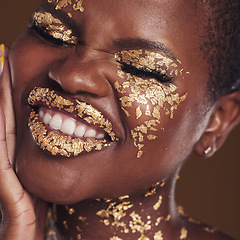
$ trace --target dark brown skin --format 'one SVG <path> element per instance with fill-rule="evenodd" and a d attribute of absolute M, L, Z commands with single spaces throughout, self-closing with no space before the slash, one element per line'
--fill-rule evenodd
<path fill-rule="evenodd" d="M 203 25 L 204 13 L 203 8 L 194 1 L 185 0 L 155 1 L 151 0 L 143 1 L 85 0 L 83 13 L 73 11 L 71 7 L 62 9 L 62 11 L 73 14 L 72 20 L 74 24 L 68 23 L 70 28 L 73 28 L 81 43 L 77 46 L 57 46 L 40 36 L 33 29 L 27 29 L 16 41 L 8 55 L 10 65 L 13 94 L 13 105 L 15 110 L 17 131 L 15 169 L 21 185 L 8 162 L 4 131 L 4 120 L 2 114 L 0 120 L 0 137 L 2 158 L 0 168 L 0 201 L 5 222 L 0 233 L 0 240 L 43 239 L 43 224 L 46 210 L 42 200 L 59 204 L 71 204 L 75 203 L 80 215 L 88 216 L 89 225 L 83 228 L 84 235 L 88 240 L 99 239 L 111 239 L 115 229 L 110 230 L 100 223 L 95 213 L 103 207 L 98 202 L 83 200 L 99 198 L 114 198 L 125 195 L 130 195 L 136 212 L 141 211 L 136 204 L 141 200 L 145 214 L 155 215 L 152 207 L 159 195 L 163 196 L 162 216 L 172 215 L 172 221 L 163 224 L 164 239 L 179 239 L 179 231 L 184 225 L 189 231 L 188 239 L 231 239 L 220 234 L 211 234 L 203 231 L 201 226 L 189 223 L 181 218 L 177 213 L 173 194 L 177 173 L 187 157 L 193 150 L 202 157 L 208 146 L 212 147 L 211 155 L 220 148 L 231 129 L 240 122 L 240 93 L 236 92 L 222 97 L 209 107 L 207 96 L 208 66 L 200 50 L 200 39 L 203 34 Z M 136 159 L 136 152 L 130 132 L 137 121 L 134 115 L 128 118 L 120 109 L 119 95 L 112 85 L 119 80 L 114 53 L 126 49 L 144 49 L 144 46 L 129 45 L 125 46 L 112 44 L 118 40 L 127 39 L 140 38 L 164 43 L 182 63 L 183 68 L 191 74 L 185 79 L 176 78 L 173 83 L 177 86 L 180 96 L 188 92 L 187 98 L 176 111 L 172 120 L 162 112 L 161 122 L 157 134 L 157 141 L 145 141 L 144 154 L 140 159 Z M 35 86 L 48 87 L 71 99 L 75 98 L 90 104 L 99 110 L 112 122 L 114 131 L 120 140 L 102 151 L 83 154 L 70 159 L 59 156 L 53 157 L 38 147 L 33 140 L 27 124 L 30 110 L 26 102 L 29 93 Z M 167 178 L 167 185 L 158 191 L 157 195 L 146 201 L 144 194 L 153 184 L 163 178 Z M 7 119 L 7 129 L 14 129 L 12 114 L 7 114 L 10 108 L 5 106 L 10 94 L 2 94 L 1 104 Z M 7 65 L 1 78 L 1 85 L 10 79 Z M 43 1 L 44 9 L 55 14 L 56 12 L 47 1 Z M 65 233 L 65 239 L 71 239 L 71 226 L 75 226 L 76 219 L 69 223 L 70 232 Z M 130 233 L 123 240 L 138 238 Z M 3 93 L 9 91 L 9 86 L 5 86 Z M 62 209 L 60 206 L 58 212 L 60 220 Z M 36 215 L 40 208 L 42 214 Z M 59 11 L 59 18 L 64 19 Z M 159 231 L 156 226 L 153 232 Z"/>

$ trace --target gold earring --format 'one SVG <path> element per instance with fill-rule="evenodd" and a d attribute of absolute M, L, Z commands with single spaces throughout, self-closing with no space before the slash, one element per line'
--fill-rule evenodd
<path fill-rule="evenodd" d="M 210 146 L 204 151 L 204 155 L 208 155 L 212 150 L 212 147 Z"/>

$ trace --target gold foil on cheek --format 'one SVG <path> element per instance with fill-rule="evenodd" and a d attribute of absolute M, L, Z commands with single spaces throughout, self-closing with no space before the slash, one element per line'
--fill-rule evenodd
<path fill-rule="evenodd" d="M 149 141 L 154 140 L 158 137 L 152 132 L 158 132 L 157 128 L 160 123 L 161 111 L 165 109 L 165 114 L 170 116 L 171 120 L 173 117 L 173 113 L 178 107 L 178 105 L 186 99 L 187 94 L 181 96 L 176 92 L 177 88 L 174 84 L 165 84 L 161 83 L 155 79 L 143 79 L 125 72 L 124 72 L 119 65 L 118 70 L 118 77 L 125 81 L 121 82 L 116 81 L 114 85 L 115 89 L 121 94 L 123 95 L 120 99 L 122 109 L 125 113 L 127 117 L 130 117 L 129 109 L 136 105 L 138 106 L 135 111 L 137 120 L 145 115 L 151 118 L 140 125 L 131 130 L 131 134 L 134 141 L 134 146 L 138 149 L 137 158 L 142 157 L 144 144 L 142 143 L 145 135 Z M 177 76 L 178 74 L 182 74 L 182 71 L 178 71 L 176 62 L 158 53 L 140 50 L 130 50 L 128 51 L 123 51 L 115 54 L 115 57 L 119 62 L 134 66 L 138 69 L 146 69 L 152 71 L 157 71 L 172 78 Z M 165 107 L 167 103 L 169 107 Z"/>
<path fill-rule="evenodd" d="M 56 5 L 55 9 L 58 10 L 62 8 L 69 7 L 67 6 L 71 5 L 74 11 L 78 11 L 83 12 L 84 10 L 83 5 L 82 7 L 83 3 L 83 0 L 48 0 L 49 3 L 53 3 L 54 2 L 58 4 Z"/>
<path fill-rule="evenodd" d="M 77 37 L 76 37 L 72 35 L 72 31 L 71 29 L 67 29 L 63 23 L 58 19 L 53 17 L 51 13 L 45 12 L 44 13 L 40 12 L 36 12 L 33 16 L 33 20 L 37 27 L 41 29 L 45 32 L 51 36 L 55 39 L 59 39 L 69 44 L 74 44 L 75 46 L 78 42 Z"/>

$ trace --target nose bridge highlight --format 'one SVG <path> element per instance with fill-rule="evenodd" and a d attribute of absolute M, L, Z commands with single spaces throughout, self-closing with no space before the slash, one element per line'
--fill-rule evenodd
<path fill-rule="evenodd" d="M 72 55 L 65 58 L 64 60 L 56 62 L 50 67 L 49 72 L 49 77 L 58 83 L 64 91 L 74 94 L 82 92 L 88 93 L 100 96 L 105 96 L 108 91 L 109 85 L 102 72 L 100 61 L 86 55 L 84 56 Z"/>

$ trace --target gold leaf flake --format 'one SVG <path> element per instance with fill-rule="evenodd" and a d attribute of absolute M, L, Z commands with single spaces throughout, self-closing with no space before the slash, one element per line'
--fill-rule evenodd
<path fill-rule="evenodd" d="M 159 232 L 156 232 L 154 236 L 154 240 L 163 240 L 163 236 L 161 231 L 157 231 Z"/>
<path fill-rule="evenodd" d="M 142 116 L 142 112 L 139 106 L 138 106 L 136 110 L 136 118 L 138 119 Z"/>
<path fill-rule="evenodd" d="M 181 227 L 180 239 L 186 239 L 187 237 L 188 232 L 187 229 L 183 227 L 182 229 Z"/>
<path fill-rule="evenodd" d="M 159 209 L 162 203 L 162 196 L 159 196 L 159 197 L 158 201 L 154 204 L 153 208 L 155 211 Z"/>
<path fill-rule="evenodd" d="M 154 140 L 158 137 L 155 135 L 149 135 L 147 136 L 148 140 Z"/>

